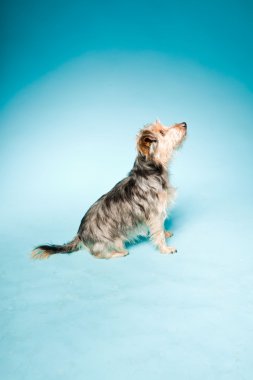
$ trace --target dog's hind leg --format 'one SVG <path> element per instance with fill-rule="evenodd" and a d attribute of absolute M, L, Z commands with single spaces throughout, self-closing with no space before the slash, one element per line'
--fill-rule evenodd
<path fill-rule="evenodd" d="M 129 253 L 126 249 L 125 251 L 112 251 L 111 253 L 111 257 L 109 258 L 115 258 L 127 256 Z"/>
<path fill-rule="evenodd" d="M 122 241 L 117 241 L 113 243 L 104 243 L 98 242 L 94 244 L 92 248 L 90 248 L 91 253 L 97 258 L 103 259 L 107 259 L 121 257 L 128 255 L 128 251 L 124 248 Z"/>
<path fill-rule="evenodd" d="M 102 242 L 97 242 L 91 247 L 89 247 L 90 253 L 96 258 L 102 259 L 106 259 L 110 258 L 109 252 L 107 244 L 106 244 Z"/>
<path fill-rule="evenodd" d="M 113 246 L 111 253 L 111 258 L 123 257 L 124 256 L 128 255 L 128 251 L 126 250 L 122 241 L 123 240 L 118 239 L 113 243 L 112 247 Z"/>

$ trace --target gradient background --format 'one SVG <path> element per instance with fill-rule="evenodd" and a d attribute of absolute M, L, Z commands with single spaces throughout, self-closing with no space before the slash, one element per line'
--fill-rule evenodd
<path fill-rule="evenodd" d="M 1 225 L 1 312 L 0 316 L 1 352 L 1 378 L 5 380 L 61 380 L 167 379 L 188 380 L 207 379 L 247 380 L 252 378 L 253 302 L 252 174 L 253 66 L 252 40 L 253 36 L 253 4 L 250 0 L 178 1 L 92 2 L 48 0 L 41 2 L 7 0 L 2 2 L 1 83 L 0 175 Z M 189 124 L 189 138 L 171 166 L 173 184 L 178 188 L 178 198 L 167 225 L 175 233 L 170 243 L 178 248 L 178 254 L 171 256 L 161 255 L 146 241 L 130 247 L 130 255 L 124 259 L 104 261 L 96 260 L 85 251 L 71 256 L 57 256 L 43 262 L 31 262 L 28 255 L 35 244 L 50 242 L 63 243 L 75 236 L 81 218 L 91 203 L 108 190 L 130 170 L 135 156 L 135 136 L 139 128 L 158 117 L 166 124 L 183 121 Z"/>

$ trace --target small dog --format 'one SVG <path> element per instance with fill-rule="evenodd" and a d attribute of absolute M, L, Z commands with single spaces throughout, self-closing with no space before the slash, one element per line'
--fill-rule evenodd
<path fill-rule="evenodd" d="M 35 248 L 32 253 L 33 259 L 43 259 L 58 253 L 69 253 L 80 250 L 84 246 L 97 258 L 112 258 L 126 256 L 128 252 L 125 247 L 124 243 L 132 240 L 138 236 L 149 234 L 154 244 L 161 253 L 168 254 L 175 253 L 176 249 L 166 244 L 166 238 L 171 237 L 172 233 L 164 230 L 164 223 L 166 216 L 166 210 L 174 199 L 175 189 L 169 184 L 168 165 L 174 152 L 182 143 L 186 137 L 188 125 L 184 122 L 167 127 L 158 121 L 144 127 L 137 136 L 137 149 L 138 153 L 132 169 L 127 177 L 115 185 L 112 190 L 102 196 L 88 209 L 82 220 L 77 234 L 72 241 L 63 245 L 42 245 Z"/>

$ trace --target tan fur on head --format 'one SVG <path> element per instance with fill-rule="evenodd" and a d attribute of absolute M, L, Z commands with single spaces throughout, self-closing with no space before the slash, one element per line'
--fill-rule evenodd
<path fill-rule="evenodd" d="M 148 159 L 151 159 L 164 165 L 165 166 L 167 165 L 172 155 L 174 150 L 178 148 L 181 144 L 186 136 L 186 123 L 179 123 L 169 127 L 162 125 L 159 120 L 147 126 L 142 129 L 137 137 L 137 149 L 140 154 L 144 156 Z"/>
<path fill-rule="evenodd" d="M 152 144 L 153 144 L 157 143 L 157 139 L 155 135 L 155 134 L 150 131 L 146 130 L 144 130 L 141 134 L 138 141 L 138 149 L 141 154 L 147 157 L 152 155 L 152 151 L 155 149 L 151 149 Z"/>

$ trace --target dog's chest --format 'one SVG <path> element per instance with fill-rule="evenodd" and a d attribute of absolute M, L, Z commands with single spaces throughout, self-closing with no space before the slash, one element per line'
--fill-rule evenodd
<path fill-rule="evenodd" d="M 158 198 L 157 209 L 158 213 L 160 213 L 166 215 L 168 207 L 169 207 L 174 200 L 176 191 L 175 190 L 174 188 L 169 186 L 167 189 L 159 191 L 158 194 Z"/>
<path fill-rule="evenodd" d="M 160 214 L 165 214 L 167 209 L 168 205 L 169 198 L 167 190 L 160 190 L 158 194 L 157 211 Z"/>

